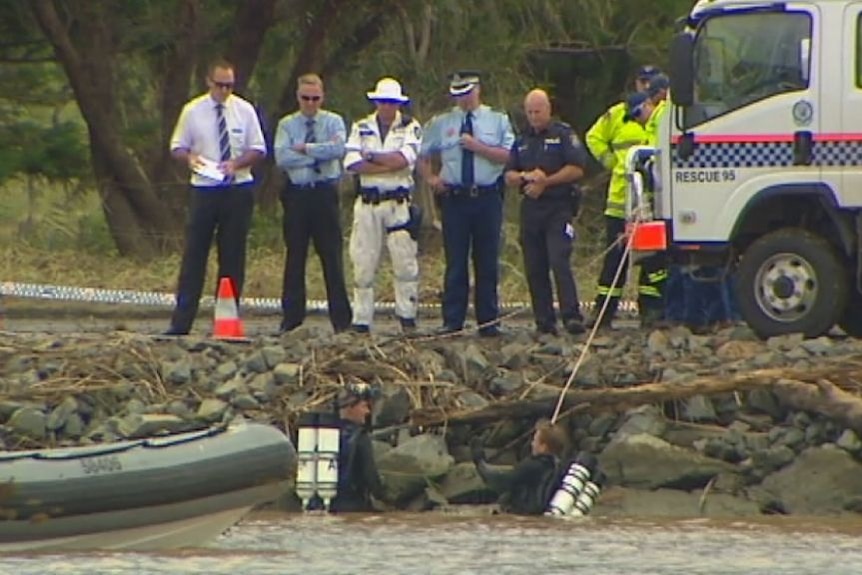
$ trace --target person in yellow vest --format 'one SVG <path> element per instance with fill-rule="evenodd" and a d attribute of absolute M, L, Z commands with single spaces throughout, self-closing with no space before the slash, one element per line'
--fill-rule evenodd
<path fill-rule="evenodd" d="M 628 262 L 623 260 L 626 245 L 622 239 L 625 233 L 625 206 L 627 187 L 625 168 L 626 155 L 633 146 L 649 144 L 650 139 L 646 126 L 655 106 L 647 93 L 650 79 L 661 72 L 653 66 L 644 66 L 639 72 L 636 82 L 637 91 L 629 95 L 626 100 L 614 105 L 593 124 L 586 134 L 586 143 L 591 154 L 611 172 L 604 215 L 606 228 L 606 252 L 599 280 L 595 302 L 595 313 L 588 326 L 592 327 L 599 319 L 599 315 L 607 300 L 607 307 L 601 319 L 601 327 L 610 327 L 617 310 L 625 281 Z M 666 278 L 666 271 L 660 268 L 653 271 L 646 271 L 642 265 L 638 301 L 642 324 L 650 325 L 663 318 L 663 304 L 660 286 Z M 620 265 L 622 269 L 615 286 L 613 280 Z"/>

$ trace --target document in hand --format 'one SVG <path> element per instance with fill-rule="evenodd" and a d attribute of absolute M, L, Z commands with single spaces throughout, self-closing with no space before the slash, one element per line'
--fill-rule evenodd
<path fill-rule="evenodd" d="M 219 163 L 213 160 L 200 156 L 197 163 L 194 168 L 194 172 L 204 177 L 220 182 L 225 179 L 225 175 L 219 168 Z"/>

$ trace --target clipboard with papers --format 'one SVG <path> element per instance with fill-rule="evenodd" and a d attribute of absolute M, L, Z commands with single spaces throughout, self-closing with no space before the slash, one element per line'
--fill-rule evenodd
<path fill-rule="evenodd" d="M 225 175 L 219 168 L 219 162 L 200 156 L 194 166 L 193 171 L 200 176 L 220 182 L 225 179 Z"/>

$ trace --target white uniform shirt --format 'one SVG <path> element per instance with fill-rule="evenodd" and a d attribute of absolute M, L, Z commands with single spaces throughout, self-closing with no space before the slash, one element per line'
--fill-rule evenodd
<path fill-rule="evenodd" d="M 170 142 L 170 150 L 184 149 L 218 163 L 221 155 L 220 151 L 216 102 L 209 94 L 205 94 L 188 102 L 184 107 L 179 117 Z M 265 154 L 266 146 L 260 123 L 254 107 L 247 101 L 232 94 L 225 100 L 223 113 L 227 124 L 232 159 L 240 158 L 247 150 L 257 150 Z M 223 185 L 223 183 L 191 172 L 191 186 L 206 187 Z M 240 184 L 253 182 L 250 166 L 236 171 L 232 184 Z"/>
<path fill-rule="evenodd" d="M 346 147 L 347 152 L 344 161 L 344 167 L 348 170 L 352 165 L 362 161 L 361 152 L 400 152 L 407 162 L 407 166 L 400 170 L 381 174 L 360 174 L 360 186 L 364 188 L 377 188 L 382 192 L 391 191 L 401 187 L 412 189 L 414 182 L 412 176 L 418 154 L 422 133 L 421 125 L 416 120 L 397 112 L 395 118 L 386 135 L 385 142 L 381 140 L 376 112 L 354 123 Z"/>

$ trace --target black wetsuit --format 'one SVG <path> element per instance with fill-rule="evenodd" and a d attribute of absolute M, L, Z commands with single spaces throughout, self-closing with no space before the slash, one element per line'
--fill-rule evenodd
<path fill-rule="evenodd" d="M 340 437 L 338 469 L 338 483 L 337 494 L 330 504 L 330 511 L 335 512 L 367 512 L 374 511 L 370 496 L 380 499 L 384 498 L 383 486 L 375 463 L 370 436 L 364 427 L 343 419 L 340 422 Z"/>
<path fill-rule="evenodd" d="M 501 501 L 502 510 L 509 513 L 525 515 L 541 515 L 546 509 L 548 494 L 548 480 L 555 477 L 559 467 L 557 458 L 549 454 L 531 455 L 510 471 L 500 471 L 490 468 L 483 459 L 476 460 L 477 469 L 481 477 L 490 488 L 502 494 Z"/>

